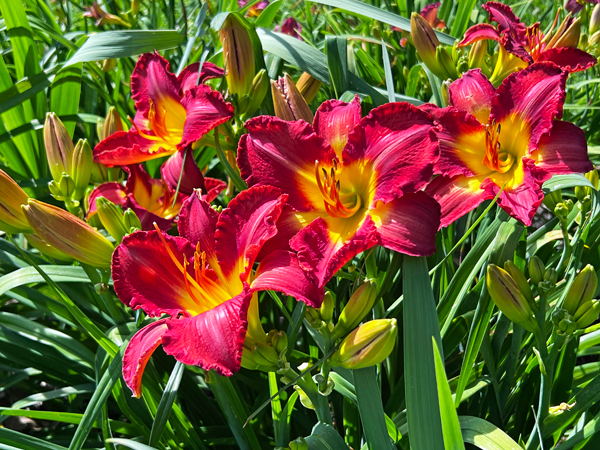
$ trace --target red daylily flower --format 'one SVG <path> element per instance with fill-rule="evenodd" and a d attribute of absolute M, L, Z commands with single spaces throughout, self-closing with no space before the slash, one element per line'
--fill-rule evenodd
<path fill-rule="evenodd" d="M 598 62 L 595 57 L 577 48 L 576 40 L 572 42 L 565 35 L 575 20 L 572 16 L 568 16 L 553 36 L 550 32 L 546 37 L 540 30 L 538 22 L 528 28 L 522 23 L 509 6 L 491 1 L 482 6 L 489 14 L 489 20 L 497 23 L 496 27 L 486 23 L 475 25 L 467 30 L 464 39 L 457 45 L 460 47 L 472 44 L 480 40 L 489 39 L 496 41 L 508 52 L 520 58 L 524 63 L 512 62 L 516 69 L 525 67 L 536 62 L 547 61 L 552 62 L 568 72 L 584 71 Z M 558 18 L 557 14 L 553 28 L 556 24 Z"/>
<path fill-rule="evenodd" d="M 283 21 L 282 26 L 276 25 L 274 30 L 280 32 L 296 38 L 300 40 L 303 40 L 300 34 L 302 27 L 300 23 L 296 19 L 289 17 Z"/>
<path fill-rule="evenodd" d="M 96 213 L 96 198 L 104 197 L 125 209 L 130 208 L 134 211 L 140 220 L 143 230 L 152 230 L 155 222 L 162 230 L 169 230 L 179 212 L 184 201 L 196 188 L 200 191 L 202 199 L 210 203 L 226 188 L 226 183 L 221 180 L 204 177 L 195 163 L 190 149 L 186 160 L 181 183 L 175 200 L 177 184 L 181 171 L 181 162 L 177 168 L 177 159 L 171 158 L 164 164 L 161 170 L 164 179 L 152 179 L 141 165 L 124 166 L 124 169 L 129 175 L 126 185 L 116 182 L 102 183 L 89 195 L 87 220 Z"/>
<path fill-rule="evenodd" d="M 280 219 L 282 234 L 277 237 L 279 247 L 289 244 L 297 252 L 300 263 L 322 287 L 347 262 L 357 254 L 379 244 L 402 253 L 421 256 L 435 252 L 435 236 L 439 222 L 439 205 L 421 190 L 430 180 L 434 161 L 438 155 L 438 147 L 432 132 L 433 121 L 430 115 L 407 103 L 390 103 L 375 109 L 363 119 L 357 96 L 350 104 L 331 99 L 317 109 L 312 126 L 302 120 L 290 122 L 267 116 L 255 117 L 246 123 L 248 134 L 239 141 L 238 164 L 243 178 L 251 185 L 274 185 L 289 195 L 288 205 Z"/>
<path fill-rule="evenodd" d="M 267 341 L 258 316 L 258 300 L 254 293 L 261 290 L 276 290 L 295 297 L 313 307 L 319 307 L 324 293 L 307 279 L 294 254 L 281 250 L 267 255 L 254 273 L 253 264 L 264 242 L 277 234 L 276 223 L 287 197 L 274 187 L 255 187 L 242 192 L 219 214 L 195 193 L 183 204 L 178 223 L 180 237 L 172 237 L 161 231 L 136 232 L 124 238 L 113 254 L 112 269 L 115 291 L 122 302 L 134 309 L 142 308 L 149 317 L 171 316 L 155 322 L 138 331 L 131 340 L 125 352 L 123 362 L 123 375 L 127 384 L 138 398 L 141 394 L 141 378 L 146 364 L 154 350 L 162 344 L 164 351 L 184 364 L 200 366 L 206 370 L 213 369 L 225 376 L 230 376 L 240 368 L 245 339 Z"/>
<path fill-rule="evenodd" d="M 269 5 L 269 0 L 262 0 L 250 7 L 247 12 L 245 16 L 257 17 L 261 14 L 264 9 Z M 240 9 L 246 6 L 249 0 L 238 0 L 237 2 Z"/>
<path fill-rule="evenodd" d="M 132 74 L 131 84 L 132 96 L 137 111 L 130 132 L 118 131 L 101 142 L 94 148 L 94 161 L 110 166 L 135 164 L 148 160 L 173 154 L 198 140 L 208 132 L 231 118 L 234 112 L 233 106 L 225 101 L 220 93 L 212 90 L 204 84 L 196 85 L 196 81 L 202 82 L 209 78 L 223 76 L 223 71 L 210 63 L 205 63 L 199 75 L 199 64 L 193 64 L 185 68 L 178 77 L 169 72 L 169 63 L 157 53 L 141 55 Z"/>
<path fill-rule="evenodd" d="M 587 144 L 583 131 L 572 123 L 560 120 L 565 96 L 565 82 L 568 74 L 553 63 L 543 62 L 531 66 L 506 78 L 496 90 L 479 69 L 470 70 L 452 84 L 449 90 L 450 106 L 442 109 L 428 108 L 442 127 L 435 131 L 440 145 L 440 157 L 435 166 L 435 173 L 439 174 L 426 189 L 442 206 L 442 226 L 446 226 L 476 207 L 484 200 L 494 198 L 504 185 L 498 204 L 512 216 L 529 225 L 543 198 L 541 186 L 552 174 L 585 173 L 593 168 L 587 154 Z"/>
<path fill-rule="evenodd" d="M 441 2 L 437 2 L 425 6 L 421 11 L 420 14 L 433 28 L 438 29 L 442 29 L 446 27 L 445 21 L 438 19 L 438 12 Z"/>

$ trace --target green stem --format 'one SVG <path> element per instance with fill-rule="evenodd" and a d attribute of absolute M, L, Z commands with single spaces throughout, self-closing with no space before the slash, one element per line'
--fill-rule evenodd
<path fill-rule="evenodd" d="M 310 375 L 310 373 L 308 373 L 297 380 L 296 384 L 300 387 L 309 398 L 315 408 L 315 412 L 319 421 L 332 425 L 333 425 L 331 414 L 327 397 L 320 394 L 317 386 Z M 285 372 L 284 376 L 290 379 L 295 379 L 299 375 L 291 368 Z"/>
<path fill-rule="evenodd" d="M 560 227 L 562 232 L 563 238 L 564 246 L 560 261 L 557 266 L 557 272 L 559 276 L 566 267 L 572 253 L 572 246 L 569 238 L 568 231 L 568 224 L 566 220 L 560 220 Z"/>

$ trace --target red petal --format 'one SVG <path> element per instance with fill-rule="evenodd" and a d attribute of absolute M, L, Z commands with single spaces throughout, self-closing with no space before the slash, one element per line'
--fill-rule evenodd
<path fill-rule="evenodd" d="M 564 70 L 571 73 L 585 70 L 593 66 L 597 63 L 596 57 L 580 49 L 567 47 L 561 48 L 553 48 L 543 51 L 539 56 L 538 61 L 547 61 L 552 62 Z"/>
<path fill-rule="evenodd" d="M 455 81 L 450 85 L 449 92 L 449 100 L 450 105 L 460 110 L 468 112 L 477 118 L 482 124 L 488 124 L 493 99 L 496 93 L 495 89 L 485 75 L 483 75 L 480 69 L 473 69 L 463 74 L 461 78 Z"/>
<path fill-rule="evenodd" d="M 180 314 L 188 315 L 188 311 L 197 311 L 199 307 L 190 296 L 186 288 L 184 275 L 171 258 L 161 240 L 157 231 L 149 232 L 136 232 L 124 238 L 122 243 L 117 247 L 113 254 L 112 265 L 112 273 L 115 291 L 122 302 L 134 309 L 142 308 L 147 314 L 153 317 L 158 317 L 165 313 L 176 318 Z M 177 237 L 172 237 L 163 233 L 169 249 L 182 264 L 184 256 L 189 260 L 194 256 L 194 248 L 187 240 Z"/>
<path fill-rule="evenodd" d="M 238 151 L 238 164 L 242 176 L 250 186 L 259 185 L 269 185 L 279 188 L 288 195 L 290 205 L 300 211 L 311 211 L 315 206 L 322 209 L 323 200 L 315 179 L 315 161 L 329 162 L 336 157 L 335 153 L 327 143 L 317 135 L 309 124 L 303 121 L 287 122 L 271 116 L 259 116 L 245 123 L 248 133 L 240 139 Z"/>
<path fill-rule="evenodd" d="M 242 350 L 247 328 L 247 312 L 252 294 L 245 290 L 241 294 L 203 313 L 193 317 L 176 320 L 169 320 L 168 325 L 169 329 L 163 337 L 163 348 L 166 353 L 173 356 L 179 361 L 185 364 L 199 366 L 206 370 L 215 370 L 222 375 L 230 376 L 240 369 Z"/>
<path fill-rule="evenodd" d="M 282 250 L 278 250 L 266 256 L 262 261 L 257 269 L 255 278 L 251 286 L 252 291 L 265 290 L 275 290 L 294 297 L 312 307 L 319 308 L 323 299 L 324 293 L 323 288 L 318 288 L 308 277 L 306 272 L 300 266 L 297 257 L 294 253 Z"/>
<path fill-rule="evenodd" d="M 173 147 L 169 144 L 161 141 L 156 141 L 144 138 L 134 130 L 127 131 L 118 131 L 99 143 L 93 150 L 94 156 L 94 162 L 104 164 L 109 166 L 120 165 L 128 165 L 135 164 L 161 157 L 174 153 L 177 149 Z M 151 132 L 144 131 L 145 133 L 152 134 Z"/>
<path fill-rule="evenodd" d="M 238 277 L 243 281 L 245 281 L 259 252 L 266 241 L 277 234 L 276 222 L 287 199 L 287 195 L 281 193 L 279 189 L 268 186 L 259 186 L 243 191 L 229 203 L 228 207 L 222 212 L 219 218 L 215 235 L 216 245 L 216 252 L 222 272 L 230 281 Z"/>
<path fill-rule="evenodd" d="M 551 62 L 534 63 L 527 68 L 508 76 L 497 90 L 497 96 L 494 98 L 490 120 L 494 119 L 499 123 L 506 121 L 512 122 L 516 128 L 520 128 L 522 133 L 529 133 L 529 152 L 535 150 L 542 135 L 549 132 L 555 118 L 560 118 L 565 97 L 565 87 L 568 74 Z M 502 133 L 500 137 L 502 143 Z"/>
<path fill-rule="evenodd" d="M 136 164 L 123 167 L 124 171 L 129 174 L 126 185 L 126 190 L 127 194 L 132 194 L 138 204 L 146 208 L 154 204 L 161 198 L 165 196 L 167 189 L 162 180 L 151 178 L 141 164 Z"/>
<path fill-rule="evenodd" d="M 218 126 L 228 121 L 234 114 L 234 109 L 232 105 L 224 101 L 221 93 L 211 90 L 207 85 L 200 85 L 187 90 L 181 102 L 186 111 L 186 118 L 181 142 L 177 148 L 183 148 L 198 140 L 207 133 Z"/>
<path fill-rule="evenodd" d="M 457 45 L 460 47 L 470 45 L 478 41 L 488 39 L 493 40 L 499 42 L 502 40 L 499 31 L 493 25 L 489 24 L 482 23 L 473 26 L 466 30 L 463 40 Z"/>
<path fill-rule="evenodd" d="M 219 215 L 215 210 L 211 208 L 210 204 L 200 198 L 198 192 L 194 192 L 183 204 L 180 213 L 178 223 L 179 235 L 188 240 L 195 248 L 199 243 L 200 251 L 206 252 L 208 261 L 213 267 L 217 261 L 215 249 L 215 234 Z"/>
<path fill-rule="evenodd" d="M 200 75 L 198 77 L 199 62 L 196 62 L 185 67 L 177 78 L 178 83 L 183 93 L 197 85 L 202 84 L 209 79 L 224 77 L 224 70 L 210 62 L 204 62 Z"/>
<path fill-rule="evenodd" d="M 289 204 L 285 204 L 283 208 L 280 216 L 276 224 L 278 230 L 276 235 L 272 238 L 265 242 L 257 258 L 259 262 L 267 255 L 278 250 L 291 250 L 290 241 L 303 227 L 298 217 Z"/>
<path fill-rule="evenodd" d="M 147 119 L 151 101 L 155 105 L 163 103 L 166 98 L 170 98 L 179 103 L 180 101 L 180 89 L 179 84 L 175 75 L 169 72 L 169 62 L 157 53 L 149 53 L 141 55 L 132 73 L 131 80 L 131 86 L 132 98 L 135 103 L 136 110 Z"/>
<path fill-rule="evenodd" d="M 206 202 L 212 202 L 221 192 L 227 188 L 227 183 L 219 179 L 216 179 L 207 177 L 203 180 L 205 181 L 206 194 L 203 190 L 202 197 Z"/>
<path fill-rule="evenodd" d="M 436 248 L 435 244 L 436 234 L 440 225 L 440 205 L 423 191 L 412 194 L 407 194 L 386 204 L 379 203 L 377 207 L 369 212 L 371 216 L 377 225 L 381 245 L 392 250 L 413 256 L 428 256 L 435 253 Z"/>
<path fill-rule="evenodd" d="M 468 178 L 462 175 L 459 175 L 454 177 L 438 176 L 430 183 L 425 192 L 437 201 L 441 207 L 441 220 L 440 227 L 446 227 L 461 217 L 477 207 L 480 203 L 495 196 L 488 184 L 484 184 L 485 176 Z"/>
<path fill-rule="evenodd" d="M 486 127 L 479 122 L 475 117 L 466 112 L 456 110 L 452 108 L 442 108 L 438 114 L 437 121 L 441 126 L 434 130 L 440 147 L 440 156 L 434 167 L 434 173 L 451 177 L 461 174 L 468 176 L 479 175 L 491 171 L 482 162 L 486 149 Z"/>
<path fill-rule="evenodd" d="M 379 240 L 376 225 L 368 215 L 353 235 L 344 241 L 333 238 L 325 220 L 319 217 L 297 234 L 290 242 L 292 248 L 298 252 L 298 259 L 301 267 L 308 271 L 319 287 L 323 287 L 342 266 L 358 254 L 378 244 Z"/>
<path fill-rule="evenodd" d="M 348 139 L 348 135 L 361 119 L 361 109 L 359 96 L 355 95 L 354 99 L 349 103 L 343 102 L 336 100 L 329 100 L 321 104 L 317 110 L 314 117 L 313 126 L 316 133 L 331 145 L 339 158 L 341 158 L 343 149 Z"/>
<path fill-rule="evenodd" d="M 96 198 L 103 197 L 118 205 L 123 205 L 126 201 L 126 194 L 124 186 L 117 182 L 107 182 L 101 184 L 92 191 L 88 199 L 88 210 L 86 218 L 88 220 L 97 212 L 96 205 Z"/>
<path fill-rule="evenodd" d="M 523 23 L 517 18 L 510 7 L 501 3 L 495 2 L 489 2 L 482 6 L 489 14 L 489 19 L 498 23 L 497 29 L 502 36 L 500 43 L 504 46 L 506 50 L 514 54 L 525 61 L 532 63 L 533 59 L 524 47 L 527 42 L 526 37 L 527 29 Z"/>
<path fill-rule="evenodd" d="M 417 191 L 424 187 L 431 178 L 433 165 L 439 154 L 439 148 L 432 131 L 433 121 L 429 114 L 408 103 L 402 102 L 386 104 L 372 110 L 370 114 L 361 120 L 350 135 L 348 142 L 343 154 L 343 162 L 344 166 L 357 162 L 361 164 L 365 162 L 371 162 L 376 184 L 374 195 L 371 201 L 373 206 L 379 199 L 385 203 L 399 197 L 404 193 Z"/>
<path fill-rule="evenodd" d="M 179 182 L 179 192 L 189 195 L 196 189 L 201 189 L 203 194 L 207 194 L 204 178 L 194 159 L 192 148 L 188 147 L 175 153 L 161 166 L 161 174 L 162 178 L 167 184 L 171 190 L 176 191 Z M 184 162 L 184 154 L 185 156 L 185 165 Z"/>
<path fill-rule="evenodd" d="M 151 231 L 155 229 L 154 223 L 162 230 L 168 231 L 172 228 L 175 218 L 168 219 L 161 217 L 142 206 L 140 206 L 132 195 L 129 195 L 123 205 L 123 209 L 131 208 L 134 213 L 136 214 L 140 221 L 142 231 Z"/>
<path fill-rule="evenodd" d="M 553 124 L 552 128 L 549 134 L 542 137 L 538 145 L 538 149 L 532 153 L 531 158 L 535 160 L 537 166 L 552 174 L 586 173 L 594 168 L 589 159 L 587 151 L 587 142 L 583 130 L 569 122 L 555 120 Z"/>
<path fill-rule="evenodd" d="M 142 379 L 143 373 L 148 361 L 152 354 L 161 343 L 163 336 L 168 329 L 167 323 L 168 319 L 163 319 L 152 323 L 139 330 L 130 340 L 124 353 L 123 360 L 123 379 L 132 392 L 135 397 L 140 398 L 142 393 Z"/>

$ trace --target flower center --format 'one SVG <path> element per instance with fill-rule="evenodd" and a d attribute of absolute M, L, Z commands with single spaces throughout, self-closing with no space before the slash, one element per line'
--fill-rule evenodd
<path fill-rule="evenodd" d="M 509 172 L 515 161 L 515 157 L 510 153 L 503 149 L 499 141 L 499 137 L 501 129 L 501 125 L 493 122 L 486 128 L 486 151 L 482 163 L 493 171 L 504 173 Z"/>
<path fill-rule="evenodd" d="M 527 40 L 530 54 L 534 61 L 538 61 L 539 57 L 545 46 L 545 41 L 544 36 L 541 32 L 539 28 L 539 23 L 537 23 L 532 26 L 527 28 Z"/>
<path fill-rule="evenodd" d="M 362 204 L 360 196 L 354 191 L 348 193 L 340 194 L 340 182 L 337 176 L 338 166 L 335 158 L 333 164 L 329 171 L 322 166 L 319 161 L 315 161 L 315 175 L 318 186 L 324 201 L 324 206 L 328 214 L 333 217 L 348 218 L 354 215 L 360 208 Z"/>
<path fill-rule="evenodd" d="M 136 129 L 141 136 L 147 139 L 154 141 L 168 142 L 176 146 L 181 141 L 183 133 L 183 126 L 185 122 L 186 114 L 185 110 L 179 103 L 172 99 L 168 99 L 158 104 L 158 109 L 156 104 L 150 99 L 150 108 L 148 114 L 148 125 L 150 130 L 154 132 L 154 136 L 145 133 L 136 126 Z"/>

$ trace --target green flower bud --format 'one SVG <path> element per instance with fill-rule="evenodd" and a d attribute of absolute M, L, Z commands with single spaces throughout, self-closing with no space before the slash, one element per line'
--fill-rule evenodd
<path fill-rule="evenodd" d="M 257 73 L 252 82 L 248 96 L 249 100 L 245 110 L 240 109 L 240 113 L 244 113 L 248 116 L 252 115 L 261 106 L 269 88 L 269 78 L 265 69 L 263 69 Z"/>
<path fill-rule="evenodd" d="M 277 81 L 271 79 L 271 86 L 275 115 L 281 119 L 288 121 L 304 120 L 310 124 L 313 120 L 313 115 L 306 101 L 297 88 L 290 76 L 286 73 L 284 77 L 280 77 Z"/>
<path fill-rule="evenodd" d="M 121 243 L 123 237 L 129 233 L 129 229 L 125 226 L 123 218 L 123 212 L 120 207 L 104 197 L 97 197 L 96 202 L 97 214 L 102 224 L 108 233 L 114 238 L 117 243 Z"/>
<path fill-rule="evenodd" d="M 87 140 L 84 139 L 79 141 L 75 147 L 73 155 L 73 171 L 72 176 L 74 183 L 74 191 L 71 197 L 75 200 L 80 200 L 84 195 L 90 180 L 93 166 L 93 152 Z"/>
<path fill-rule="evenodd" d="M 558 277 L 557 271 L 553 268 L 547 268 L 544 274 L 544 282 L 546 282 L 552 285 L 555 285 L 557 281 Z"/>
<path fill-rule="evenodd" d="M 486 64 L 486 60 L 488 45 L 487 40 L 481 40 L 474 43 L 471 47 L 468 57 L 468 67 L 471 69 L 479 68 L 484 69 L 489 72 Z"/>
<path fill-rule="evenodd" d="M 598 31 L 600 30 L 600 3 L 597 3 L 594 7 L 590 16 L 589 30 L 589 34 L 592 35 Z"/>
<path fill-rule="evenodd" d="M 537 328 L 537 324 L 533 317 L 529 304 L 515 281 L 508 272 L 490 263 L 487 269 L 486 283 L 489 294 L 496 305 L 509 320 L 522 326 L 527 330 L 531 332 Z"/>
<path fill-rule="evenodd" d="M 573 333 L 578 329 L 577 323 L 571 315 L 568 315 L 559 322 L 557 327 L 559 334 L 566 334 L 568 335 Z"/>
<path fill-rule="evenodd" d="M 530 278 L 532 283 L 536 286 L 543 281 L 544 277 L 545 270 L 545 265 L 541 259 L 535 255 L 530 259 L 528 269 Z"/>
<path fill-rule="evenodd" d="M 559 219 L 563 221 L 567 219 L 569 213 L 569 209 L 566 203 L 565 202 L 561 202 L 556 205 L 554 209 L 554 213 Z"/>
<path fill-rule="evenodd" d="M 64 172 L 70 176 L 72 172 L 72 166 L 74 147 L 71 137 L 61 121 L 55 113 L 48 113 L 46 119 L 43 130 L 44 140 L 48 162 L 52 176 L 55 182 L 59 183 Z"/>
<path fill-rule="evenodd" d="M 577 320 L 577 328 L 580 329 L 586 328 L 591 325 L 597 320 L 600 313 L 600 302 L 597 300 L 593 300 L 589 302 L 590 306 Z"/>
<path fill-rule="evenodd" d="M 534 297 L 530 287 L 522 271 L 511 261 L 507 260 L 504 265 L 504 268 L 510 275 L 514 280 L 532 308 L 536 307 L 535 306 Z"/>
<path fill-rule="evenodd" d="M 436 50 L 436 58 L 438 70 L 442 76 L 442 80 L 449 79 L 456 80 L 459 76 L 458 72 L 452 58 L 446 49 L 440 46 L 438 46 Z"/>
<path fill-rule="evenodd" d="M 118 131 L 124 131 L 125 129 L 123 122 L 117 110 L 114 106 L 111 106 L 101 126 L 99 121 L 97 128 L 98 135 L 100 140 L 103 140 L 107 138 Z"/>
<path fill-rule="evenodd" d="M 299 91 L 305 99 L 307 103 L 311 103 L 317 95 L 321 87 L 322 82 L 316 79 L 306 72 L 304 72 L 300 77 L 296 83 L 296 85 Z"/>
<path fill-rule="evenodd" d="M 574 280 L 565 296 L 563 307 L 572 315 L 578 319 L 580 315 L 576 314 L 581 307 L 592 300 L 597 287 L 598 281 L 594 267 L 589 264 L 581 270 Z"/>
<path fill-rule="evenodd" d="M 267 343 L 271 345 L 279 355 L 283 355 L 287 351 L 288 345 L 288 338 L 286 333 L 282 330 L 279 331 L 275 330 L 271 330 L 268 334 L 267 339 Z"/>
<path fill-rule="evenodd" d="M 337 339 L 341 337 L 351 330 L 355 328 L 373 307 L 377 294 L 377 283 L 373 280 L 367 280 L 353 293 L 340 315 L 332 333 L 332 339 Z"/>
<path fill-rule="evenodd" d="M 220 40 L 223 47 L 223 57 L 225 62 L 226 76 L 229 92 L 236 95 L 241 96 L 249 93 L 252 82 L 256 73 L 255 68 L 255 56 L 249 32 L 244 23 L 242 18 L 238 17 L 236 13 L 229 13 L 227 16 L 219 33 Z"/>
<path fill-rule="evenodd" d="M 128 230 L 127 234 L 130 234 L 141 229 L 142 228 L 140 220 L 132 209 L 128 208 L 124 213 L 123 218 L 124 227 Z"/>
<path fill-rule="evenodd" d="M 327 291 L 324 297 L 323 302 L 319 310 L 320 314 L 322 320 L 327 323 L 331 321 L 333 317 L 334 309 L 334 301 L 331 292 Z"/>
<path fill-rule="evenodd" d="M 274 369 L 275 371 L 280 360 L 279 355 L 275 349 L 270 345 L 261 342 L 257 342 L 254 346 L 253 351 L 253 358 L 259 365 L 267 367 L 274 367 L 273 371 Z"/>
<path fill-rule="evenodd" d="M 305 313 L 305 317 L 306 319 L 309 323 L 311 327 L 318 330 L 324 326 L 324 322 L 321 318 L 319 311 L 313 308 L 309 307 L 307 307 Z"/>
<path fill-rule="evenodd" d="M 544 196 L 543 202 L 546 207 L 551 211 L 554 211 L 556 207 L 558 204 L 563 202 L 562 194 L 560 190 L 556 190 Z"/>
<path fill-rule="evenodd" d="M 332 366 L 340 366 L 350 369 L 357 369 L 371 366 L 379 363 L 389 356 L 395 345 L 398 330 L 396 319 L 380 319 L 370 321 L 361 325 L 349 334 L 342 342 L 339 348 L 331 357 L 330 361 Z"/>

